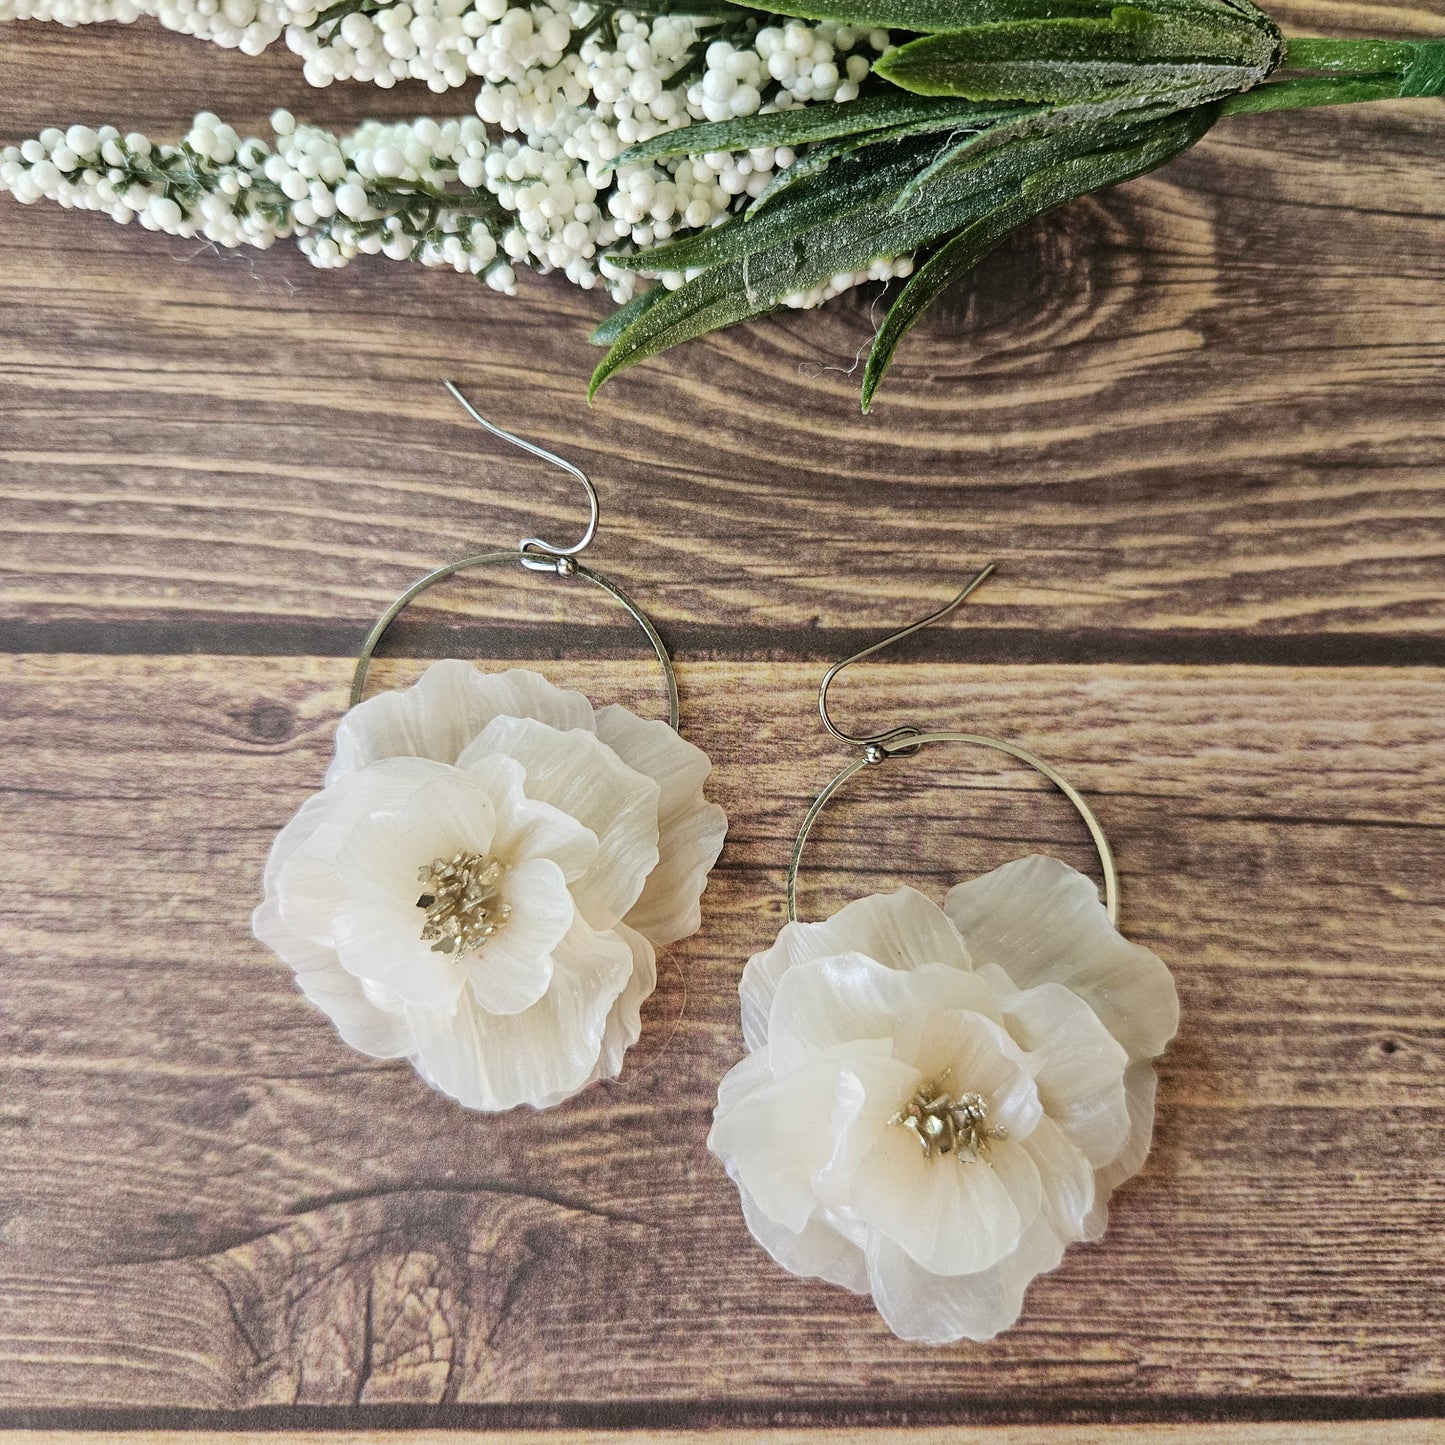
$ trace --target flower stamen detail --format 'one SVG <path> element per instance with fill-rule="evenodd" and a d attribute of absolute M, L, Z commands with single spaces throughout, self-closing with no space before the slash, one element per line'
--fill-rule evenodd
<path fill-rule="evenodd" d="M 907 1128 L 915 1134 L 926 1157 L 932 1159 L 941 1155 L 953 1155 L 966 1163 L 986 1156 L 992 1141 L 1007 1137 L 1007 1130 L 987 1126 L 988 1102 L 981 1094 L 968 1092 L 955 1096 L 944 1087 L 949 1070 L 943 1075 L 920 1086 L 908 1102 L 889 1119 L 889 1123 Z"/>
<path fill-rule="evenodd" d="M 431 942 L 433 951 L 457 957 L 478 949 L 505 924 L 511 913 L 511 906 L 501 900 L 501 881 L 506 870 L 502 864 L 477 853 L 458 851 L 450 859 L 438 858 L 418 870 L 418 881 L 424 886 L 416 905 L 427 913 L 421 932 L 422 941 Z"/>

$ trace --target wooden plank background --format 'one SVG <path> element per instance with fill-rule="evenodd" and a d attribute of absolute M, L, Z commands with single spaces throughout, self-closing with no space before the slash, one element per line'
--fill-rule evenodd
<path fill-rule="evenodd" d="M 697 1431 L 531 1429 L 465 1431 L 462 1437 L 471 1445 L 636 1445 L 666 1440 L 705 1441 L 705 1445 L 751 1445 L 763 1437 L 769 1445 L 829 1445 L 839 1439 L 838 1430 L 815 1427 L 772 1429 L 760 1438 L 759 1431 L 722 1428 Z M 1118 1427 L 1050 1422 L 1031 1426 L 862 1427 L 849 1430 L 845 1438 L 860 1445 L 1116 1445 L 1123 1436 Z M 1434 1445 L 1445 1437 L 1445 1430 L 1438 1421 L 1333 1421 L 1328 1422 L 1330 1445 Z M 1317 1422 L 1237 1423 L 1229 1427 L 1229 1445 L 1314 1445 L 1320 1438 Z M 199 1436 L 195 1431 L 138 1429 L 125 1434 L 129 1445 L 248 1445 L 257 1440 L 255 1433 L 216 1429 Z M 406 1435 L 340 1429 L 266 1431 L 266 1445 L 370 1445 L 380 1439 L 406 1439 Z M 1147 1438 L 1158 1445 L 1216 1445 L 1221 1437 L 1219 1427 L 1208 1424 L 1151 1424 Z M 0 1431 L 6 1445 L 93 1445 L 94 1432 L 63 1430 Z"/>
<path fill-rule="evenodd" d="M 238 256 L 0 197 L 0 789 L 0 1425 L 31 1441 L 55 1431 L 565 1430 L 557 1439 L 675 1438 L 681 1429 L 887 1426 L 886 1439 L 1041 1441 L 1438 1441 L 1445 1412 L 1445 792 L 1445 465 L 1445 106 L 1431 102 L 1231 121 L 1166 171 L 1052 216 L 1009 243 L 906 344 L 875 417 L 858 417 L 853 359 L 874 325 L 868 294 L 696 343 L 582 401 L 600 299 L 540 281 L 509 301 L 451 275 L 377 261 L 317 273 L 290 249 Z M 807 800 L 843 760 L 812 713 L 821 665 L 927 610 L 990 557 L 1001 572 L 954 620 L 839 688 L 848 716 L 995 731 L 1044 753 L 1090 795 L 1120 854 L 1126 929 L 1175 968 L 1185 1021 L 1161 1069 L 1161 1121 L 1150 1165 L 1118 1198 L 1110 1233 L 1033 1287 L 1021 1325 L 990 1345 L 928 1350 L 896 1342 L 861 1300 L 781 1273 L 747 1239 L 731 1188 L 702 1145 L 717 1080 L 741 1050 L 734 988 L 743 959 L 774 935 L 788 845 Z M 494 451 L 439 387 L 454 375 L 495 420 L 569 454 L 599 479 L 605 515 L 594 562 L 632 586 L 677 649 L 686 733 L 711 753 L 732 831 L 696 937 L 671 950 L 625 1078 L 545 1115 L 468 1116 L 397 1065 L 352 1055 L 246 929 L 269 839 L 321 777 L 359 636 L 389 598 L 422 570 L 476 548 L 573 528 L 578 498 L 554 473 Z M 197 108 L 255 127 L 278 102 L 323 123 L 460 108 L 415 88 L 308 91 L 285 51 L 250 60 L 143 24 L 127 28 L 0 27 L 0 143 L 75 120 L 178 136 Z M 1087 842 L 1064 802 L 1002 760 L 969 754 L 883 768 L 819 824 L 808 909 L 906 877 L 931 890 L 1035 847 L 1088 867 Z M 657 709 L 656 679 L 614 614 L 551 579 L 457 578 L 400 633 L 399 652 L 527 660 L 593 696 Z M 1438 8 L 1318 2 L 1280 12 L 1297 33 L 1438 34 Z"/>

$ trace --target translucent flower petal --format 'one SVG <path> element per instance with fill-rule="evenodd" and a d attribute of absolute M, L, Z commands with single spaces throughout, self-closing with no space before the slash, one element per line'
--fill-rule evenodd
<path fill-rule="evenodd" d="M 1093 1206 L 1096 1191 L 1095 1174 L 1086 1157 L 1068 1138 L 1062 1129 L 1046 1116 L 1037 1128 L 1021 1145 L 1033 1158 L 1043 1185 L 1041 1208 L 1050 1225 L 1065 1244 L 1083 1239 L 1086 1222 Z"/>
<path fill-rule="evenodd" d="M 435 859 L 468 850 L 454 827 L 424 812 L 420 816 L 370 815 L 348 831 L 332 861 L 313 860 L 319 868 L 330 867 L 345 893 L 340 908 L 354 899 L 392 905 L 420 932 L 422 915 L 416 906 L 421 890 L 421 874 Z M 474 831 L 483 841 L 483 848 L 490 839 L 492 821 L 489 807 Z"/>
<path fill-rule="evenodd" d="M 709 1149 L 729 1163 L 729 1169 L 745 1182 L 760 1210 L 795 1233 L 802 1230 L 818 1204 L 812 1176 L 825 1165 L 833 1149 L 828 1123 L 832 1116 L 842 1060 L 835 1056 L 816 1060 L 782 1078 L 760 1077 L 753 1089 L 726 1107 L 719 1105 L 708 1140 Z M 750 1057 L 736 1067 L 751 1075 Z"/>
<path fill-rule="evenodd" d="M 726 1114 L 739 1105 L 755 1091 L 770 1086 L 775 1080 L 766 1054 L 748 1054 L 731 1067 L 718 1084 L 718 1100 L 715 1112 Z M 711 1149 L 711 1136 L 708 1143 Z"/>
<path fill-rule="evenodd" d="M 817 959 L 791 968 L 779 982 L 772 1004 L 768 1044 L 773 1070 L 779 1077 L 809 1061 L 817 1053 L 853 1039 L 892 1038 L 901 1018 L 937 1010 L 969 1010 L 988 1003 L 987 986 L 972 974 L 947 965 L 926 965 L 907 972 L 897 971 L 856 952 L 832 958 Z"/>
<path fill-rule="evenodd" d="M 336 967 L 333 951 L 299 936 L 286 925 L 273 898 L 268 896 L 252 911 L 251 922 L 254 936 L 277 954 L 281 961 L 294 970 L 306 969 L 314 971 L 328 966 Z"/>
<path fill-rule="evenodd" d="M 315 970 L 296 970 L 295 979 L 303 994 L 330 1017 L 342 1039 L 353 1048 L 371 1057 L 389 1059 L 409 1057 L 415 1051 L 415 1040 L 405 1017 L 380 1010 L 368 999 L 360 982 L 334 964 L 329 967 Z"/>
<path fill-rule="evenodd" d="M 1024 1229 L 1014 1250 L 987 1269 L 973 1273 L 950 1275 L 930 1272 L 897 1243 L 881 1233 L 870 1234 L 867 1245 L 869 1284 L 876 1306 L 891 1329 L 904 1340 L 940 1345 L 964 1338 L 987 1341 L 1018 1320 L 1027 1286 L 1037 1275 L 1058 1266 L 1067 1242 L 1081 1237 L 1076 1225 L 1092 1194 L 1092 1175 L 1086 1160 L 1046 1117 L 1028 1139 L 1016 1147 L 1032 1159 L 1041 1188 L 1039 1207 Z"/>
<path fill-rule="evenodd" d="M 1129 1113 L 1123 1084 L 1129 1056 L 1084 1000 L 1060 984 L 1048 984 L 1005 996 L 1001 1001 L 1012 1037 L 1033 1056 L 1036 1067 L 1034 1081 L 1046 1111 L 1097 1169 L 1118 1157 L 1129 1134 Z"/>
<path fill-rule="evenodd" d="M 1018 1143 L 1000 1142 L 987 1160 L 964 1161 L 948 1156 L 926 1157 L 912 1132 L 897 1125 L 889 1126 L 858 1166 L 853 1180 L 851 1208 L 864 1222 L 899 1245 L 926 1270 L 936 1274 L 974 1273 L 992 1266 L 1016 1248 L 1024 1228 L 1037 1209 L 1041 1184 L 1031 1159 Z"/>
<path fill-rule="evenodd" d="M 534 672 L 515 668 L 499 674 L 485 674 L 468 662 L 451 659 L 434 662 L 412 688 L 383 692 L 361 702 L 347 713 L 337 729 L 335 757 L 325 777 L 328 785 L 385 757 L 417 756 L 451 764 L 494 717 L 505 715 L 534 718 L 558 730 L 594 729 L 592 706 L 582 694 L 559 689 Z"/>
<path fill-rule="evenodd" d="M 297 934 L 329 947 L 334 944 L 334 917 L 349 895 L 334 862 L 352 829 L 372 812 L 404 808 L 409 799 L 448 769 L 416 758 L 384 761 L 309 798 L 277 838 L 266 867 L 266 892 L 275 894 L 283 918 Z"/>
<path fill-rule="evenodd" d="M 654 948 L 646 936 L 624 924 L 617 924 L 613 931 L 632 948 L 633 968 L 626 985 L 609 1011 L 595 1077 L 614 1078 L 620 1073 L 626 1051 L 637 1042 L 641 1032 L 641 1007 L 655 990 L 658 975 Z"/>
<path fill-rule="evenodd" d="M 1042 1106 L 1032 1075 L 1031 1063 L 1007 1030 L 980 1009 L 962 1009 L 936 1006 L 900 1015 L 894 1034 L 894 1054 L 914 1065 L 926 1080 L 945 1086 L 951 1094 L 976 1093 L 988 1100 L 988 1126 L 1005 1130 L 1012 1139 L 1028 1136 L 1042 1115 Z M 975 989 L 988 987 L 976 974 L 969 977 Z M 990 1012 L 995 1008 L 991 996 L 986 1002 Z"/>
<path fill-rule="evenodd" d="M 412 1034 L 404 1019 L 377 1007 L 367 999 L 358 981 L 339 967 L 333 951 L 297 937 L 284 923 L 272 898 L 265 899 L 252 914 L 253 931 L 258 940 L 270 947 L 294 972 L 295 978 L 305 997 L 329 1016 L 344 1041 L 364 1054 L 378 1058 L 406 1057 L 415 1049 Z"/>
<path fill-rule="evenodd" d="M 700 897 L 722 847 L 727 827 L 723 809 L 707 802 L 701 790 L 712 768 L 708 756 L 660 720 L 644 720 L 617 704 L 597 712 L 597 734 L 631 769 L 660 783 L 658 862 L 627 916 L 628 924 L 644 933 L 659 947 L 693 934 L 701 924 Z"/>
<path fill-rule="evenodd" d="M 586 731 L 560 732 L 534 720 L 507 716 L 493 719 L 461 756 L 462 768 L 493 753 L 511 756 L 525 768 L 527 796 L 555 806 L 587 827 L 599 839 L 599 852 L 591 868 L 571 885 L 580 912 L 595 929 L 610 929 L 636 902 L 648 876 L 658 864 L 658 818 L 659 784 L 627 767 L 608 746 Z"/>
<path fill-rule="evenodd" d="M 840 1072 L 828 1132 L 833 1145 L 826 1162 L 813 1176 L 813 1187 L 820 1201 L 831 1209 L 844 1214 L 851 1213 L 852 1187 L 858 1166 L 893 1126 L 890 1122 L 902 1102 L 908 1100 L 923 1081 L 917 1069 L 893 1056 L 891 1043 L 887 1039 L 847 1045 Z M 746 1058 L 767 1059 L 765 1050 Z"/>
<path fill-rule="evenodd" d="M 340 966 L 354 977 L 379 983 L 413 1007 L 448 1011 L 455 1006 L 466 979 L 461 963 L 433 949 L 421 936 L 421 912 L 413 907 L 410 917 L 390 904 L 349 901 L 335 918 L 335 949 Z"/>
<path fill-rule="evenodd" d="M 330 790 L 313 795 L 305 800 L 292 818 L 279 832 L 273 842 L 264 868 L 263 885 L 265 893 L 269 896 L 275 887 L 280 873 L 295 853 L 322 825 L 334 806 L 335 796 Z"/>
<path fill-rule="evenodd" d="M 824 922 L 786 924 L 772 947 L 748 960 L 740 985 L 744 1037 L 749 1049 L 761 1048 L 767 1040 L 768 1019 L 779 980 L 795 964 L 847 953 L 861 953 L 892 969 L 909 970 L 928 964 L 947 964 L 965 970 L 971 966 L 965 944 L 942 910 L 918 891 L 904 886 L 891 894 L 874 894 L 848 904 Z"/>
<path fill-rule="evenodd" d="M 1142 1169 L 1150 1149 L 1154 1124 L 1157 1078 L 1152 1065 L 1145 1060 L 1129 1064 L 1124 1080 L 1129 1122 L 1128 1134 L 1117 1156 L 1096 1174 L 1096 1195 L 1093 1209 L 1084 1225 L 1084 1238 L 1095 1239 L 1103 1235 L 1108 1219 L 1108 1203 L 1113 1190 Z"/>
<path fill-rule="evenodd" d="M 659 861 L 648 878 L 638 902 L 628 911 L 627 920 L 661 947 L 693 935 L 701 925 L 701 897 L 724 843 L 727 830 L 726 814 L 719 805 L 708 803 L 692 812 L 663 821 L 659 837 Z"/>
<path fill-rule="evenodd" d="M 569 884 L 582 876 L 596 863 L 600 841 L 592 830 L 554 806 L 525 795 L 525 770 L 515 759 L 500 754 L 474 760 L 464 771 L 489 794 L 495 811 L 496 827 L 492 844 L 492 855 L 509 865 L 544 856 L 559 866 Z"/>
<path fill-rule="evenodd" d="M 768 1217 L 755 1202 L 744 1185 L 733 1176 L 738 1187 L 744 1220 L 754 1238 L 779 1265 L 802 1277 L 817 1277 L 860 1294 L 868 1291 L 868 1275 L 862 1249 L 833 1227 L 826 1214 L 816 1215 L 798 1232 Z"/>
<path fill-rule="evenodd" d="M 877 1309 L 891 1330 L 905 1341 L 938 1345 L 965 1339 L 982 1342 L 991 1339 L 1018 1320 L 1027 1287 L 1038 1274 L 1057 1267 L 1065 1247 L 1040 1212 L 1022 1234 L 1015 1249 L 991 1267 L 973 1274 L 941 1275 L 930 1272 L 897 1243 L 880 1232 L 869 1236 L 866 1254 L 868 1285 Z"/>
<path fill-rule="evenodd" d="M 464 957 L 463 964 L 472 997 L 481 1009 L 498 1014 L 516 1014 L 536 1003 L 549 987 L 554 973 L 552 953 L 572 927 L 576 912 L 561 869 L 549 859 L 538 858 L 525 861 L 507 870 L 502 880 L 501 898 L 512 910 L 502 927 L 475 952 Z"/>
<path fill-rule="evenodd" d="M 293 849 L 275 872 L 270 891 L 288 928 L 298 936 L 306 938 L 322 946 L 335 947 L 335 919 L 345 907 L 350 896 L 331 857 L 319 857 L 305 846 Z"/>
<path fill-rule="evenodd" d="M 415 1066 L 428 1081 L 469 1108 L 494 1112 L 525 1104 L 546 1108 L 582 1090 L 595 1076 L 609 1013 L 632 973 L 632 947 L 615 933 L 594 931 L 579 917 L 555 952 L 552 987 L 530 1008 L 511 1016 L 485 1013 L 464 993 L 456 1011 L 407 1009 L 416 1040 Z"/>
<path fill-rule="evenodd" d="M 1134 1059 L 1158 1055 L 1178 1028 L 1178 1004 L 1173 981 L 1164 963 L 1152 952 L 1123 938 L 1111 924 L 1092 881 L 1056 859 L 1035 855 L 1005 865 L 994 872 L 955 886 L 946 897 L 946 911 L 963 936 L 977 964 L 996 963 L 1022 988 L 1049 982 L 1063 983 L 1084 998 Z"/>
<path fill-rule="evenodd" d="M 447 766 L 443 773 L 386 810 L 373 811 L 356 823 L 346 834 L 335 856 L 336 871 L 352 899 L 396 906 L 405 922 L 419 935 L 423 917 L 417 908 L 421 871 L 438 859 L 452 858 L 457 852 L 491 854 L 497 817 L 489 794 L 464 772 Z"/>

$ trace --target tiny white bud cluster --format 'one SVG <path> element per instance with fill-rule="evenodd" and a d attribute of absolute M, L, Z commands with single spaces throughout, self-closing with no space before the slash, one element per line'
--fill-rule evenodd
<path fill-rule="evenodd" d="M 617 166 L 616 159 L 627 147 L 696 121 L 719 121 L 820 100 L 853 100 L 875 54 L 887 47 L 888 34 L 825 23 L 764 27 L 750 19 L 726 25 L 682 15 L 641 16 L 624 10 L 611 14 L 605 38 L 594 27 L 598 11 L 580 4 L 565 12 L 534 9 L 535 23 L 505 34 L 511 10 L 486 34 L 485 65 L 472 53 L 471 64 L 482 80 L 475 105 L 480 118 L 506 135 L 487 165 L 487 183 L 519 221 L 519 232 L 508 244 L 509 255 L 540 270 L 562 270 L 578 284 L 590 288 L 600 279 L 619 301 L 630 298 L 639 276 L 608 263 L 603 253 L 627 243 L 640 249 L 714 224 L 758 196 L 796 158 L 789 148 L 710 153 L 653 164 Z M 540 39 L 561 41 L 564 18 L 569 34 L 556 63 L 536 65 L 532 57 Z M 791 68 L 778 61 L 772 74 L 768 58 L 787 53 Z M 665 284 L 681 285 L 682 275 L 667 274 Z"/>
<path fill-rule="evenodd" d="M 821 285 L 786 297 L 781 304 L 794 309 L 812 309 L 820 306 L 837 295 L 870 281 L 883 281 L 910 276 L 914 268 L 914 259 L 910 256 L 895 258 L 879 258 L 868 267 L 858 272 L 837 274 Z"/>
<path fill-rule="evenodd" d="M 0 186 L 27 202 L 44 197 L 182 236 L 201 235 L 223 246 L 265 246 L 293 234 L 314 265 L 337 267 L 364 253 L 469 270 L 510 294 L 520 264 L 543 273 L 560 271 L 583 289 L 601 285 L 622 302 L 649 276 L 611 263 L 607 251 L 648 246 L 715 225 L 757 198 L 796 157 L 787 147 L 712 153 L 638 165 L 616 163 L 626 147 L 689 124 L 853 99 L 888 33 L 825 22 L 764 23 L 762 15 L 641 14 L 563 0 L 516 5 L 503 0 L 347 0 L 322 10 L 311 0 L 0 0 L 0 18 L 38 18 L 72 25 L 151 14 L 173 29 L 255 53 L 284 33 L 309 82 L 422 80 L 437 93 L 478 81 L 474 118 L 365 126 L 342 138 L 276 113 L 274 145 L 241 137 L 211 114 L 199 115 L 181 147 L 155 146 L 141 136 L 50 131 L 0 155 Z M 787 305 L 812 306 L 863 280 L 908 274 L 910 259 L 881 258 L 870 267 L 789 298 Z M 686 277 L 663 272 L 662 284 L 676 288 Z"/>
<path fill-rule="evenodd" d="M 282 35 L 292 14 L 286 5 L 275 0 L 0 0 L 0 20 L 43 20 L 71 26 L 108 22 L 131 23 L 143 15 L 153 16 L 166 28 L 257 56 Z M 302 23 L 315 18 L 313 10 Z"/>
<path fill-rule="evenodd" d="M 114 127 L 50 129 L 21 145 L 0 150 L 0 185 L 24 204 L 46 199 L 77 209 L 104 211 L 117 221 L 187 238 L 200 236 L 220 246 L 268 248 L 277 240 L 296 235 L 303 250 L 318 267 L 341 266 L 359 254 L 384 254 L 480 275 L 496 290 L 515 292 L 516 274 L 500 253 L 497 237 L 510 223 L 490 192 L 457 187 L 457 158 L 488 146 L 480 121 L 418 122 L 413 126 L 369 123 L 343 139 L 317 128 L 297 126 L 288 112 L 274 116 L 275 146 L 239 134 L 207 112 L 197 117 L 181 146 L 155 145 L 139 134 L 123 136 Z"/>

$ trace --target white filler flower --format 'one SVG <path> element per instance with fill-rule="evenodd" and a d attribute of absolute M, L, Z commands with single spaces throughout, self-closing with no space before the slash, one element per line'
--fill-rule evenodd
<path fill-rule="evenodd" d="M 1058 1264 L 1068 1243 L 1102 1234 L 1111 1190 L 1142 1167 L 1152 1133 L 1155 1077 L 1150 1063 L 1177 1030 L 1178 1004 L 1172 979 L 1159 957 L 1117 934 L 1088 879 L 1057 860 L 1033 855 L 952 889 L 942 910 L 912 888 L 853 902 L 823 923 L 786 925 L 773 947 L 749 960 L 740 987 L 747 1056 L 723 1079 L 709 1144 L 739 1188 L 745 1219 L 756 1239 L 783 1267 L 870 1294 L 888 1326 L 903 1339 L 931 1343 L 989 1339 L 1017 1320 L 1029 1281 Z"/>
<path fill-rule="evenodd" d="M 342 721 L 324 790 L 310 798 L 276 839 L 265 872 L 265 898 L 253 915 L 254 932 L 294 970 L 302 991 L 329 1015 L 348 1044 L 375 1058 L 407 1057 L 428 1082 L 470 1108 L 491 1111 L 559 1103 L 601 1076 L 614 1077 L 640 1031 L 640 1007 L 657 982 L 654 950 L 698 929 L 700 896 L 723 841 L 726 818 L 702 793 L 709 759 L 662 721 L 646 721 L 616 704 L 595 711 L 586 698 L 522 669 L 489 676 L 461 660 L 433 663 L 414 688 L 377 695 L 353 708 Z"/>
<path fill-rule="evenodd" d="M 0 21 L 32 18 L 73 25 L 155 14 L 163 25 L 257 54 L 284 32 L 310 83 L 421 80 L 438 93 L 475 82 L 474 115 L 400 122 L 371 121 L 338 135 L 277 110 L 271 140 L 242 135 L 209 111 L 200 113 L 179 146 L 107 126 L 50 127 L 16 145 L 0 147 L 0 188 L 28 205 L 43 199 L 172 235 L 264 249 L 290 236 L 318 268 L 338 268 L 365 254 L 476 274 L 493 290 L 515 295 L 518 268 L 563 275 L 583 289 L 602 287 L 623 303 L 649 278 L 675 289 L 685 274 L 639 272 L 617 265 L 610 255 L 704 230 L 752 204 L 797 157 L 790 148 L 767 147 L 618 165 L 625 148 L 695 121 L 720 121 L 774 110 L 853 101 L 890 36 L 882 29 L 789 20 L 774 25 L 745 10 L 715 18 L 583 4 L 508 4 L 506 0 L 380 0 L 320 7 L 316 0 L 0 0 Z M 810 308 L 855 285 L 911 274 L 913 258 L 885 256 L 783 299 L 789 307 Z"/>

